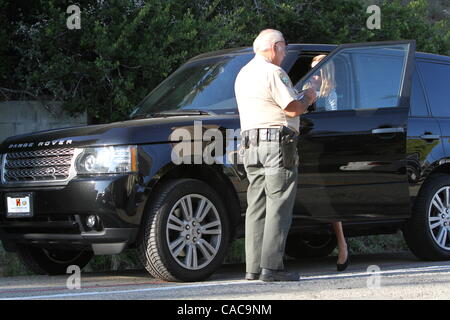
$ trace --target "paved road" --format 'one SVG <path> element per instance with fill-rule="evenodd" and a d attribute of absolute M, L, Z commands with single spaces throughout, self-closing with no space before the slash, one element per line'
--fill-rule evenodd
<path fill-rule="evenodd" d="M 207 281 L 195 283 L 168 283 L 149 277 L 144 270 L 123 271 L 116 273 L 111 272 L 99 274 L 89 273 L 82 273 L 80 289 L 69 290 L 66 285 L 68 276 L 51 276 L 13 277 L 0 279 L 0 299 L 162 299 L 262 299 L 413 299 L 450 299 L 450 262 L 425 262 L 419 261 L 409 253 L 389 253 L 377 255 L 368 255 L 352 256 L 350 266 L 344 273 L 335 272 L 335 257 L 330 257 L 306 261 L 288 261 L 286 264 L 289 270 L 301 272 L 301 282 L 265 283 L 261 281 L 248 281 L 242 280 L 245 269 L 244 265 L 225 265 Z M 370 265 L 377 265 L 372 269 L 367 272 Z"/>

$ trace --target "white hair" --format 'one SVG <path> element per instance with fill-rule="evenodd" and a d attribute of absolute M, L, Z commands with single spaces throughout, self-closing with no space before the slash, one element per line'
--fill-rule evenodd
<path fill-rule="evenodd" d="M 271 29 L 264 29 L 266 30 L 262 30 L 256 38 L 253 43 L 253 51 L 256 53 L 266 51 L 270 49 L 273 43 L 279 42 L 281 41 L 285 41 L 283 36 L 281 32 L 277 30 Z"/>

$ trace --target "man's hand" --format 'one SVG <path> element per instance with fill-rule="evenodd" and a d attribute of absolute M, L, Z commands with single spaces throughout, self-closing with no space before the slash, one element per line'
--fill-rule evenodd
<path fill-rule="evenodd" d="M 322 84 L 322 80 L 320 76 L 319 75 L 315 75 L 313 76 L 312 76 L 309 82 L 310 86 L 308 87 L 312 88 L 317 91 L 321 91 L 320 90 Z"/>
<path fill-rule="evenodd" d="M 303 96 L 301 100 L 295 100 L 288 104 L 288 105 L 284 110 L 287 116 L 291 117 L 295 117 L 300 115 L 304 113 L 310 105 L 316 101 L 316 93 L 314 89 L 310 88 L 308 88 L 302 92 Z"/>
<path fill-rule="evenodd" d="M 316 93 L 316 92 L 313 88 L 309 88 L 305 90 L 304 89 L 303 94 L 304 95 L 303 102 L 304 100 L 307 105 L 308 103 L 308 106 L 315 102 L 317 98 Z"/>

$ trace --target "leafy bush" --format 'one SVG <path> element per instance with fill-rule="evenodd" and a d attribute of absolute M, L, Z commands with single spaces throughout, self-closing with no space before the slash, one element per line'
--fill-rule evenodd
<path fill-rule="evenodd" d="M 260 30 L 269 27 L 281 30 L 290 42 L 335 43 L 407 39 L 417 39 L 419 50 L 444 54 L 448 54 L 450 48 L 449 17 L 433 23 L 428 18 L 431 14 L 427 0 L 410 1 L 407 5 L 402 5 L 402 1 L 382 1 L 382 30 L 367 30 L 366 25 L 367 14 L 364 1 L 356 0 L 329 1 L 325 0 L 227 0 L 206 0 L 193 2 L 178 0 L 146 0 L 74 1 L 81 8 L 81 30 L 69 30 L 66 26 L 67 2 L 57 0 L 35 1 L 0 0 L 0 4 L 7 14 L 0 13 L 0 40 L 7 45 L 0 47 L 0 89 L 0 98 L 18 98 L 13 94 L 18 92 L 37 99 L 42 98 L 64 101 L 64 108 L 73 114 L 87 110 L 93 122 L 107 122 L 125 119 L 132 109 L 147 93 L 185 61 L 199 53 L 226 48 L 251 45 L 254 38 Z"/>
<path fill-rule="evenodd" d="M 18 257 L 15 253 L 9 253 L 4 250 L 2 245 L 0 244 L 0 277 L 7 276 L 16 276 L 31 275 L 32 273 L 23 265 Z"/>

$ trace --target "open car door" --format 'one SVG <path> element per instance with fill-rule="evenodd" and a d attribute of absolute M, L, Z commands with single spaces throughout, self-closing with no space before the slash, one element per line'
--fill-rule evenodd
<path fill-rule="evenodd" d="M 301 116 L 300 137 L 298 150 L 300 159 L 298 192 L 294 214 L 295 218 L 309 217 L 339 220 L 394 218 L 409 216 L 410 205 L 406 164 L 406 140 L 411 88 L 411 76 L 414 69 L 415 41 L 396 41 L 341 45 L 327 56 L 296 84 L 298 91 L 310 87 L 315 88 L 319 98 L 309 112 Z"/>

